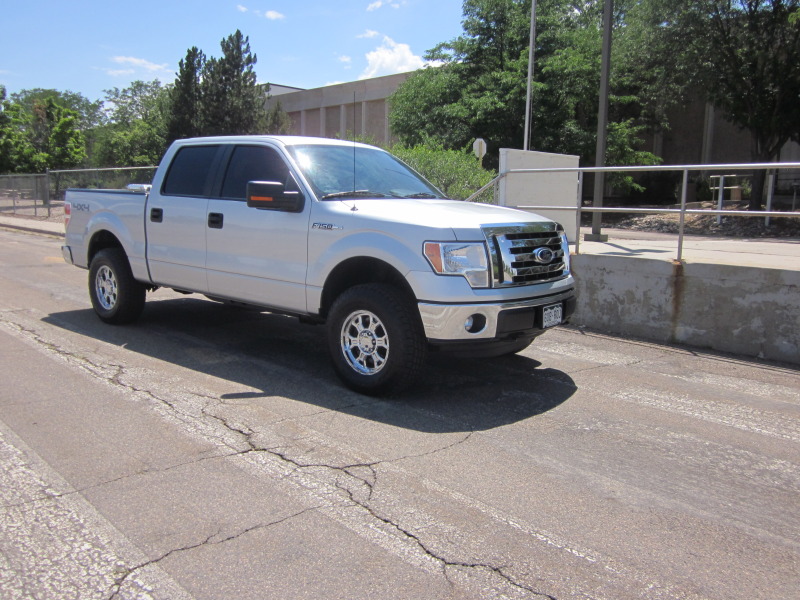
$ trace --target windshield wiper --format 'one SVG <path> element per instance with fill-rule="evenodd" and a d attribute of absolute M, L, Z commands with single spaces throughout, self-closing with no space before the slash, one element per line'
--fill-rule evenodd
<path fill-rule="evenodd" d="M 321 197 L 320 200 L 349 197 L 365 197 L 380 198 L 387 197 L 385 194 L 368 190 L 353 190 L 351 191 L 344 191 L 327 194 Z"/>

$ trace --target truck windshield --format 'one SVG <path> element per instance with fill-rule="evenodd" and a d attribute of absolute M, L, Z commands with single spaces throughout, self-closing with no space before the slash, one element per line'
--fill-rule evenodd
<path fill-rule="evenodd" d="M 306 179 L 319 199 L 378 198 L 445 198 L 443 194 L 402 162 L 385 151 L 373 148 L 324 145 L 297 145 L 288 148 Z"/>

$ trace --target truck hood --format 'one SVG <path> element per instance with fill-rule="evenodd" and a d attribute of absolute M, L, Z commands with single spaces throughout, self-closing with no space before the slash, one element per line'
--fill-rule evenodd
<path fill-rule="evenodd" d="M 527 223 L 549 223 L 553 221 L 539 215 L 511 208 L 453 200 L 423 199 L 359 199 L 343 201 L 355 214 L 358 219 L 366 219 L 441 229 L 452 228 L 457 240 L 475 239 L 482 226 Z"/>

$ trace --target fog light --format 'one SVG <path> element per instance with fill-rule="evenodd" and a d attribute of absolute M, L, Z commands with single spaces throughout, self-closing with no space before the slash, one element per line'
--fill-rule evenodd
<path fill-rule="evenodd" d="M 483 314 L 476 313 L 467 318 L 464 325 L 467 332 L 475 334 L 483 331 L 486 325 L 486 318 Z"/>

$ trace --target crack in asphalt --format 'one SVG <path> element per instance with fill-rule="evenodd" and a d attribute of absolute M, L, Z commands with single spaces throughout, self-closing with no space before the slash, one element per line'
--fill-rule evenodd
<path fill-rule="evenodd" d="M 377 521 L 394 530 L 419 549 L 424 555 L 440 564 L 445 578 L 451 586 L 455 585 L 446 571 L 453 568 L 482 570 L 495 575 L 514 588 L 550 600 L 557 600 L 554 596 L 534 589 L 519 581 L 507 571 L 508 566 L 498 566 L 483 562 L 472 562 L 455 560 L 435 551 L 411 530 L 379 512 L 371 503 L 378 480 L 377 466 L 422 457 L 445 451 L 467 442 L 476 432 L 471 430 L 462 438 L 446 446 L 417 454 L 370 462 L 334 465 L 323 462 L 315 463 L 305 463 L 289 456 L 288 452 L 280 450 L 283 446 L 271 448 L 259 446 L 252 439 L 257 433 L 245 425 L 234 424 L 230 420 L 211 411 L 211 403 L 219 403 L 221 399 L 189 392 L 194 397 L 208 400 L 200 409 L 201 415 L 216 421 L 227 431 L 240 437 L 247 446 L 241 451 L 226 443 L 223 436 L 212 436 L 234 451 L 230 454 L 207 457 L 185 463 L 189 464 L 203 460 L 255 453 L 266 453 L 293 467 L 293 472 L 312 469 L 325 469 L 346 475 L 358 485 L 355 490 L 337 478 L 332 484 L 345 494 L 351 505 L 359 507 Z M 65 359 L 75 361 L 92 375 L 112 385 L 143 396 L 168 408 L 182 422 L 189 424 L 197 417 L 179 409 L 174 402 L 148 389 L 123 381 L 126 371 L 125 366 L 115 363 L 97 364 L 87 357 L 64 349 L 46 340 L 36 331 L 19 324 L 6 321 L 48 350 Z M 257 525 L 219 540 L 212 541 L 219 533 L 214 534 L 199 543 L 171 550 L 159 557 L 127 569 L 116 580 L 108 600 L 113 600 L 118 597 L 122 586 L 132 575 L 144 568 L 159 563 L 174 554 L 188 551 L 207 545 L 215 545 L 232 541 L 250 532 L 279 524 L 321 507 L 317 506 L 303 510 L 274 522 Z M 127 478 L 158 470 L 131 474 L 85 488 L 52 496 L 57 497 L 82 492 Z M 356 497 L 358 489 L 367 491 L 363 498 Z M 162 470 L 169 470 L 183 465 L 174 465 Z M 359 470 L 366 470 L 367 474 L 360 474 Z"/>
<path fill-rule="evenodd" d="M 310 512 L 318 510 L 320 506 L 306 508 L 277 520 L 252 526 L 241 531 L 218 540 L 213 540 L 220 535 L 220 530 L 197 543 L 169 550 L 160 556 L 123 570 L 115 580 L 110 595 L 107 600 L 114 600 L 118 597 L 125 582 L 138 572 L 148 567 L 156 565 L 175 554 L 186 552 L 206 546 L 220 545 L 237 539 L 249 533 L 273 527 L 281 524 Z"/>
<path fill-rule="evenodd" d="M 256 434 L 252 430 L 231 426 L 225 418 L 204 411 L 210 417 L 218 420 L 222 425 L 243 436 L 250 448 L 240 454 L 257 453 L 267 453 L 294 467 L 294 471 L 305 469 L 327 469 L 342 473 L 359 482 L 359 487 L 366 487 L 367 493 L 364 499 L 357 498 L 357 492 L 338 479 L 334 483 L 335 487 L 346 494 L 351 504 L 364 510 L 374 519 L 395 530 L 418 547 L 426 556 L 442 565 L 443 574 L 451 586 L 455 585 L 446 572 L 448 568 L 480 569 L 495 574 L 511 586 L 547 600 L 557 600 L 554 596 L 534 589 L 518 581 L 510 574 L 506 572 L 507 567 L 478 562 L 471 562 L 452 560 L 430 548 L 419 536 L 392 519 L 379 513 L 371 504 L 378 477 L 376 466 L 430 455 L 450 449 L 468 441 L 476 432 L 469 432 L 463 438 L 443 447 L 415 455 L 410 455 L 388 460 L 340 465 L 332 465 L 324 462 L 312 463 L 303 462 L 289 456 L 287 452 L 280 452 L 279 447 L 273 448 L 259 447 L 251 439 Z M 358 469 L 367 469 L 370 476 L 362 476 L 352 471 Z"/>

